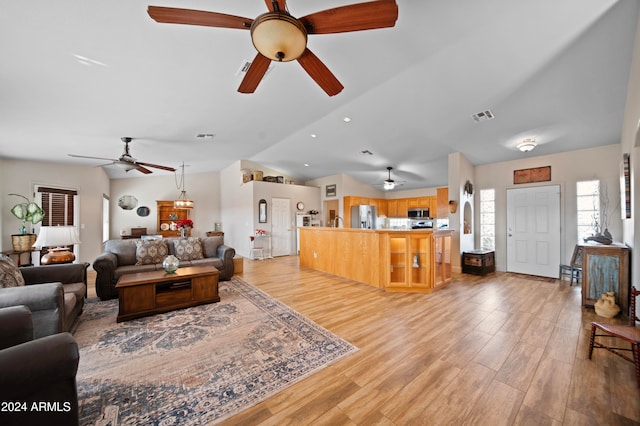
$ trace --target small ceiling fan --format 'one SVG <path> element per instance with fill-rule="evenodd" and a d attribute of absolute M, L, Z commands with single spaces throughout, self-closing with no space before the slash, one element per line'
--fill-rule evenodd
<path fill-rule="evenodd" d="M 391 178 L 391 171 L 393 168 L 389 166 L 388 168 L 387 166 L 388 174 L 388 178 L 384 180 L 383 185 L 383 189 L 386 190 L 393 190 L 396 186 L 400 186 L 402 185 L 404 181 L 400 182 L 401 181 L 396 181 Z"/>
<path fill-rule="evenodd" d="M 121 139 L 125 144 L 125 148 L 123 154 L 117 159 L 112 159 L 108 158 L 87 156 L 68 154 L 69 156 L 79 158 L 97 159 L 111 161 L 111 163 L 103 165 L 104 166 L 115 165 L 127 172 L 135 169 L 145 174 L 149 174 L 153 172 L 145 167 L 155 168 L 174 172 L 177 170 L 171 167 L 153 164 L 149 163 L 139 162 L 130 155 L 129 144 L 134 138 L 128 137 L 122 137 Z"/>
<path fill-rule="evenodd" d="M 313 13 L 297 19 L 288 13 L 286 0 L 264 0 L 269 11 L 253 19 L 215 12 L 154 6 L 148 6 L 148 15 L 157 22 L 250 30 L 252 41 L 258 52 L 241 83 L 238 91 L 242 93 L 253 93 L 267 71 L 271 61 L 285 62 L 297 60 L 310 77 L 331 97 L 342 91 L 343 86 L 319 58 L 315 56 L 307 46 L 307 34 L 327 34 L 393 27 L 398 17 L 398 7 L 395 0 L 379 0 L 338 7 Z"/>

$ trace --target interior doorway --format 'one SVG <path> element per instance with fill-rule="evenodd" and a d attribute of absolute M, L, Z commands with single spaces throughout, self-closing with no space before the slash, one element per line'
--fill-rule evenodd
<path fill-rule="evenodd" d="M 292 222 L 290 200 L 283 198 L 272 198 L 271 218 L 271 237 L 272 251 L 271 255 L 274 257 L 279 256 L 287 256 L 292 254 Z"/>
<path fill-rule="evenodd" d="M 560 185 L 551 185 L 507 190 L 507 271 L 512 272 L 558 278 L 558 269 L 560 262 Z"/>
<path fill-rule="evenodd" d="M 338 216 L 339 206 L 339 200 L 324 200 L 324 226 L 331 227 L 335 227 L 335 221 Z"/>

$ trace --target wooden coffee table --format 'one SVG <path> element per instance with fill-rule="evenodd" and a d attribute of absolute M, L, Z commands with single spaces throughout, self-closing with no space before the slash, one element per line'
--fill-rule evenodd
<path fill-rule="evenodd" d="M 162 270 L 121 275 L 116 286 L 119 298 L 119 310 L 117 318 L 117 323 L 141 317 L 183 308 L 220 301 L 218 290 L 219 271 L 214 266 L 197 266 L 191 267 L 179 268 L 174 274 L 169 274 Z"/>

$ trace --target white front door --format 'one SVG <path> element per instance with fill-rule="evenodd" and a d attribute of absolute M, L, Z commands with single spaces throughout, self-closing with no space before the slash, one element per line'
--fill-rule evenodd
<path fill-rule="evenodd" d="M 282 198 L 272 198 L 272 256 L 284 256 L 292 254 L 292 238 L 291 211 L 290 200 Z"/>
<path fill-rule="evenodd" d="M 560 189 L 559 185 L 535 187 L 507 190 L 507 271 L 526 274 L 558 278 L 558 270 L 560 262 Z"/>

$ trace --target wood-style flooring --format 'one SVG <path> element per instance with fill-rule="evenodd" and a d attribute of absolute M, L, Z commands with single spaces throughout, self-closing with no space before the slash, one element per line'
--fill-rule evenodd
<path fill-rule="evenodd" d="M 245 261 L 241 277 L 359 348 L 358 352 L 295 384 L 278 394 L 226 421 L 224 425 L 466 425 L 621 425 L 640 424 L 640 389 L 636 383 L 633 365 L 603 350 L 596 350 L 590 361 L 587 353 L 591 320 L 604 321 L 591 310 L 581 307 L 581 288 L 564 281 L 547 283 L 496 272 L 486 276 L 458 275 L 448 287 L 431 294 L 388 293 L 373 287 L 299 266 L 297 256 L 261 261 Z"/>

